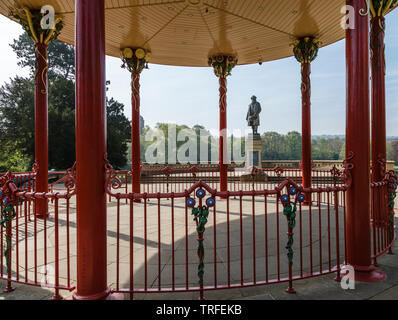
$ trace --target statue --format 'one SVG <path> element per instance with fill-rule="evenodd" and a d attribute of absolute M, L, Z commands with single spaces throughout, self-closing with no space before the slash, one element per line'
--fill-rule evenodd
<path fill-rule="evenodd" d="M 253 131 L 253 136 L 258 136 L 258 128 L 260 125 L 260 118 L 259 116 L 262 110 L 261 106 L 259 102 L 257 102 L 257 98 L 258 97 L 254 96 L 251 98 L 252 102 L 249 106 L 249 108 L 247 116 L 248 126 L 252 127 Z"/>

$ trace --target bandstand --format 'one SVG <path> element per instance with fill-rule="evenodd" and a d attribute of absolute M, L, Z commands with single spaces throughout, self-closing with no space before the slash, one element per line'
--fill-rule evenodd
<path fill-rule="evenodd" d="M 62 290 L 73 292 L 76 300 L 109 299 L 121 294 L 133 299 L 136 294 L 172 294 L 180 292 L 195 292 L 203 299 L 206 292 L 287 282 L 287 293 L 294 293 L 294 281 L 333 273 L 340 281 L 343 265 L 353 266 L 357 281 L 382 282 L 387 275 L 376 269 L 378 256 L 390 252 L 394 239 L 394 203 L 397 180 L 395 173 L 386 169 L 386 132 L 384 36 L 386 15 L 398 5 L 398 0 L 336 0 L 322 1 L 300 0 L 261 1 L 249 0 L 67 0 L 0 0 L 0 13 L 21 24 L 36 45 L 35 138 L 35 164 L 32 172 L 2 174 L 1 279 L 7 281 L 7 292 L 13 291 L 12 283 L 41 286 L 45 275 L 46 286 L 53 289 L 55 299 L 61 299 Z M 228 164 L 225 153 L 227 141 L 227 78 L 238 65 L 262 63 L 295 55 L 299 64 L 302 77 L 302 169 L 274 168 L 270 169 L 251 168 L 245 179 L 238 175 L 239 166 Z M 219 165 L 150 167 L 140 162 L 140 76 L 149 63 L 179 66 L 206 67 L 219 78 L 219 109 L 213 111 L 220 119 Z M 311 62 L 322 53 L 322 47 L 346 38 L 347 104 L 346 159 L 342 165 L 325 170 L 313 170 L 311 155 Z M 56 39 L 76 47 L 76 164 L 54 184 L 48 184 L 48 151 L 47 80 L 47 45 Z M 126 71 L 131 73 L 132 109 L 132 171 L 114 171 L 106 157 L 105 88 L 105 54 L 121 58 Z M 50 5 L 55 9 L 54 28 L 43 28 L 41 8 Z"/>

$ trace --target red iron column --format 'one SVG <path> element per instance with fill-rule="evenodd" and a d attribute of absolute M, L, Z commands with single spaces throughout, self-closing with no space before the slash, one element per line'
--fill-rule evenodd
<path fill-rule="evenodd" d="M 379 182 L 384 178 L 386 155 L 386 143 L 387 139 L 386 132 L 386 119 L 385 96 L 385 52 L 384 36 L 385 20 L 384 16 L 372 15 L 371 24 L 370 46 L 371 48 L 372 89 L 372 121 L 371 125 L 372 131 L 372 182 Z"/>
<path fill-rule="evenodd" d="M 48 112 L 48 89 L 47 72 L 48 68 L 47 49 L 47 45 L 42 43 L 36 43 L 35 48 L 36 59 L 35 82 L 35 161 L 37 166 L 36 181 L 36 192 L 43 193 L 48 192 Z M 42 219 L 48 218 L 48 203 L 47 199 L 36 199 L 35 212 L 37 218 Z"/>
<path fill-rule="evenodd" d="M 296 40 L 294 48 L 294 54 L 298 62 L 301 63 L 301 71 L 302 83 L 301 87 L 302 95 L 302 168 L 303 184 L 304 188 L 311 188 L 312 184 L 312 146 L 311 123 L 311 82 L 310 78 L 311 70 L 311 62 L 314 61 L 318 54 L 319 48 L 319 44 L 311 37 L 306 37 Z M 306 197 L 303 205 L 311 205 L 311 195 L 305 195 Z"/>
<path fill-rule="evenodd" d="M 354 267 L 356 280 L 370 282 L 381 281 L 385 279 L 385 274 L 376 270 L 372 264 L 371 255 L 370 201 L 370 132 L 369 91 L 369 22 L 368 1 L 363 0 L 347 1 L 347 6 L 351 6 L 355 19 L 355 25 L 353 29 L 347 29 L 346 34 L 347 93 L 347 114 L 346 145 L 347 159 L 353 167 L 351 171 L 352 183 L 347 192 L 346 244 L 347 250 L 347 264 Z"/>
<path fill-rule="evenodd" d="M 232 69 L 237 65 L 238 61 L 235 56 L 227 55 L 217 55 L 209 58 L 209 66 L 213 67 L 215 74 L 219 79 L 219 87 L 220 95 L 219 106 L 220 122 L 219 129 L 220 133 L 219 146 L 219 158 L 220 180 L 220 191 L 224 192 L 228 190 L 228 165 L 229 161 L 228 157 L 227 134 L 227 76 L 231 75 Z"/>
<path fill-rule="evenodd" d="M 219 113 L 220 117 L 219 122 L 220 120 L 219 127 L 220 132 L 219 145 L 219 154 L 220 176 L 220 191 L 228 191 L 228 166 L 227 137 L 227 81 L 226 77 L 220 77 L 219 82 L 220 86 L 219 90 L 220 94 L 219 108 L 220 107 Z"/>
<path fill-rule="evenodd" d="M 48 83 L 47 79 L 48 63 L 47 46 L 58 37 L 63 27 L 63 23 L 60 17 L 55 15 L 52 25 L 47 21 L 42 21 L 32 17 L 43 17 L 47 13 L 40 10 L 31 10 L 26 7 L 22 8 L 17 8 L 12 10 L 12 16 L 19 21 L 21 25 L 30 38 L 35 44 L 35 163 L 34 167 L 36 171 L 36 187 L 35 191 L 39 193 L 44 193 L 48 192 L 48 100 Z M 48 204 L 47 199 L 37 199 L 35 203 L 35 213 L 38 219 L 48 219 Z"/>
<path fill-rule="evenodd" d="M 140 140 L 140 74 L 134 72 L 132 75 L 132 135 L 131 139 L 132 143 L 132 185 L 134 193 L 141 193 L 141 163 Z"/>
<path fill-rule="evenodd" d="M 386 132 L 386 102 L 385 75 L 386 71 L 385 50 L 385 15 L 397 5 L 396 0 L 389 3 L 377 0 L 370 0 L 371 28 L 370 38 L 372 81 L 372 120 L 371 124 L 372 134 L 372 182 L 379 182 L 384 179 L 386 171 L 386 163 L 387 159 L 386 148 L 387 133 Z M 383 223 L 388 220 L 388 213 L 385 211 L 388 206 L 387 199 L 376 193 L 373 199 L 372 207 L 373 211 L 373 224 L 377 227 L 383 226 Z"/>
<path fill-rule="evenodd" d="M 131 84 L 132 88 L 132 136 L 131 140 L 132 148 L 132 187 L 134 193 L 141 193 L 141 154 L 140 147 L 141 149 L 140 140 L 140 75 L 144 68 L 148 68 L 148 64 L 151 54 L 151 53 L 141 48 L 126 48 L 121 51 L 121 55 L 123 62 L 123 68 L 127 68 L 131 72 L 132 80 Z"/>
<path fill-rule="evenodd" d="M 77 162 L 76 175 L 77 209 L 77 290 L 74 295 L 75 300 L 87 300 L 104 299 L 108 297 L 109 293 L 107 286 L 107 245 L 106 214 L 105 175 L 106 135 L 105 82 L 105 31 L 104 0 L 76 0 L 76 154 Z"/>

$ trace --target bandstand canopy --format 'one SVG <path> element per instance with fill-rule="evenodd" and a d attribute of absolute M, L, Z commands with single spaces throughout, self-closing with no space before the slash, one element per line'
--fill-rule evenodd
<path fill-rule="evenodd" d="M 222 54 L 236 55 L 240 64 L 247 64 L 270 61 L 287 57 L 293 55 L 291 44 L 297 37 L 314 36 L 325 46 L 344 38 L 345 33 L 340 24 L 343 15 L 341 11 L 345 4 L 345 0 L 105 0 L 106 12 L 106 55 L 120 57 L 120 48 L 131 47 L 141 47 L 152 52 L 151 63 L 181 66 L 208 66 L 208 56 Z M 37 9 L 45 5 L 52 5 L 64 21 L 64 28 L 58 40 L 74 45 L 75 0 L 0 0 L 0 13 L 9 17 L 10 8 L 26 6 L 31 9 Z"/>

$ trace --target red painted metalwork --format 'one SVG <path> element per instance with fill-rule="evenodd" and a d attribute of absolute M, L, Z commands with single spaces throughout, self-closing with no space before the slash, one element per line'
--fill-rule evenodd
<path fill-rule="evenodd" d="M 77 254 L 77 289 L 73 299 L 82 300 L 91 300 L 107 298 L 110 292 L 107 286 L 107 248 L 106 237 L 107 233 L 106 216 L 105 173 L 104 169 L 106 148 L 105 71 L 105 25 L 104 0 L 93 1 L 89 0 L 76 0 L 76 140 L 77 180 L 76 184 L 77 196 Z"/>
<path fill-rule="evenodd" d="M 386 252 L 391 253 L 392 246 L 395 240 L 394 223 L 394 213 L 393 204 L 396 193 L 397 176 L 392 171 L 385 174 L 384 179 L 380 182 L 371 183 L 371 192 L 373 204 L 371 214 L 371 218 L 373 251 L 372 258 L 376 266 L 377 264 L 377 258 Z"/>
<path fill-rule="evenodd" d="M 220 121 L 219 128 L 220 132 L 219 151 L 220 180 L 220 191 L 228 191 L 228 169 L 227 134 L 227 81 L 226 77 L 221 76 L 219 80 L 220 88 L 219 87 L 220 95 L 219 109 L 220 117 Z"/>
<path fill-rule="evenodd" d="M 132 73 L 132 182 L 133 192 L 137 193 L 141 193 L 141 164 L 140 141 L 140 74 L 136 73 Z"/>
<path fill-rule="evenodd" d="M 75 290 L 70 285 L 70 272 L 60 274 L 60 245 L 59 228 L 61 224 L 59 220 L 59 203 L 61 200 L 63 206 L 66 201 L 66 210 L 69 211 L 69 200 L 74 194 L 74 188 L 70 185 L 69 189 L 65 184 L 66 193 L 40 193 L 31 191 L 23 188 L 19 189 L 15 184 L 18 183 L 20 175 L 13 175 L 9 173 L 1 178 L 1 185 L 2 189 L 1 200 L 3 204 L 3 197 L 7 198 L 14 208 L 16 215 L 6 230 L 6 236 L 12 241 L 12 234 L 15 233 L 15 242 L 8 254 L 9 258 L 15 260 L 15 269 L 9 269 L 6 275 L 1 267 L 1 271 L 0 278 L 7 281 L 7 293 L 12 291 L 11 283 L 16 283 L 34 286 L 43 286 L 55 289 L 54 299 L 61 299 L 59 290 Z M 55 201 L 53 212 L 55 218 L 54 223 L 54 261 L 47 261 L 46 253 L 49 249 L 49 243 L 43 238 L 42 254 L 38 254 L 38 243 L 40 232 L 46 238 L 48 234 L 46 220 L 43 223 L 43 228 L 38 229 L 37 224 L 38 219 L 35 214 L 33 222 L 28 219 L 31 206 L 35 207 L 40 200 Z M 54 282 L 51 284 L 46 276 L 51 269 L 47 268 L 53 268 L 54 272 Z M 70 253 L 70 240 L 67 236 L 66 243 L 68 257 Z M 31 247 L 34 249 L 32 261 L 28 257 L 32 254 Z M 66 260 L 68 265 L 66 270 L 69 270 L 69 259 L 67 256 Z M 24 271 L 21 271 L 20 264 L 22 263 Z M 38 265 L 46 266 L 39 269 Z M 33 223 L 33 235 L 31 235 L 32 226 Z M 34 272 L 32 280 L 32 276 L 29 271 Z M 74 181 L 74 176 L 69 178 Z M 64 255 L 61 261 L 65 261 Z M 5 188 L 10 191 L 4 192 Z M 3 226 L 1 232 L 3 236 Z M 1 249 L 4 250 L 3 243 Z"/>
<path fill-rule="evenodd" d="M 371 128 L 372 136 L 372 183 L 383 181 L 385 172 L 385 162 L 387 158 L 386 151 L 386 142 L 387 138 L 386 131 L 386 107 L 385 74 L 386 65 L 385 58 L 385 45 L 384 41 L 385 31 L 385 19 L 383 15 L 372 16 L 371 21 L 370 46 L 371 50 L 372 92 L 372 106 L 371 110 L 372 116 Z M 377 231 L 379 227 L 383 222 L 381 209 L 388 205 L 382 191 L 378 191 L 372 193 L 372 207 L 374 231 Z M 373 262 L 377 265 L 376 257 Z"/>
<path fill-rule="evenodd" d="M 303 186 L 306 188 L 310 188 L 312 185 L 312 152 L 311 119 L 311 82 L 310 78 L 311 70 L 311 62 L 306 62 L 301 64 L 302 88 L 301 86 L 302 94 L 302 160 L 303 182 Z M 311 199 L 307 195 L 304 205 L 311 205 Z"/>
<path fill-rule="evenodd" d="M 48 68 L 47 49 L 47 45 L 41 43 L 37 43 L 35 49 L 36 60 L 35 81 L 35 155 L 37 167 L 36 190 L 38 192 L 48 192 L 48 91 L 47 72 Z M 46 199 L 42 199 L 36 203 L 35 214 L 39 219 L 48 219 L 48 204 Z"/>
<path fill-rule="evenodd" d="M 132 300 L 134 293 L 184 292 L 189 291 L 202 292 L 232 288 L 259 286 L 288 281 L 292 293 L 294 281 L 336 272 L 336 280 L 340 279 L 340 261 L 344 261 L 345 251 L 344 232 L 340 232 L 340 222 L 345 218 L 345 193 L 352 183 L 349 172 L 353 167 L 346 162 L 344 171 L 335 168 L 329 171 L 315 171 L 313 177 L 322 177 L 315 188 L 305 189 L 295 183 L 300 172 L 276 169 L 280 176 L 275 176 L 267 189 L 256 183 L 252 190 L 252 176 L 245 185 L 251 190 L 245 191 L 220 192 L 201 181 L 200 170 L 195 169 L 197 182 L 189 187 L 191 176 L 185 176 L 186 183 L 180 192 L 138 194 L 132 193 L 110 193 L 116 206 L 116 246 L 115 283 L 115 292 L 129 293 Z M 75 275 L 70 273 L 70 255 L 75 249 L 70 250 L 69 219 L 70 201 L 74 194 L 74 183 L 76 171 L 72 168 L 63 179 L 64 187 L 57 186 L 57 192 L 42 194 L 24 189 L 16 192 L 15 197 L 20 206 L 15 206 L 19 219 L 13 221 L 13 233 L 25 241 L 16 242 L 12 253 L 14 277 L 9 278 L 8 274 L 1 273 L 1 279 L 14 283 L 38 286 L 42 284 L 42 271 L 40 267 L 46 259 L 41 252 L 54 250 L 55 261 L 48 261 L 55 271 L 55 282 L 45 284 L 55 290 L 54 298 L 60 298 L 59 290 L 73 290 L 70 285 L 71 279 L 76 280 Z M 195 192 L 199 187 L 217 199 L 224 198 L 228 201 L 217 202 L 210 214 L 214 226 L 209 226 L 205 238 L 206 248 L 205 275 L 203 288 L 197 286 L 196 281 L 192 282 L 196 258 L 192 256 L 192 246 L 196 240 L 192 235 L 192 221 L 185 207 L 185 213 L 180 203 L 192 194 L 196 198 Z M 279 205 L 285 187 L 292 184 L 302 193 L 310 193 L 318 203 L 318 207 L 312 211 L 300 205 L 298 211 L 296 232 L 287 229 Z M 379 217 L 384 223 L 372 226 L 376 240 L 373 258 L 387 252 L 394 241 L 389 220 L 392 210 L 386 206 Z M 54 204 L 54 211 L 50 210 L 55 219 L 53 225 L 47 225 L 47 235 L 53 235 L 54 242 L 44 242 L 42 236 L 44 232 L 41 227 L 44 223 L 36 219 L 30 223 L 28 219 L 29 206 L 34 206 L 38 199 L 47 199 Z M 127 218 L 130 222 L 129 246 L 130 250 L 129 281 L 121 284 L 122 271 L 121 254 L 123 235 L 121 228 Z M 139 235 L 134 233 L 134 224 L 142 224 L 143 254 L 146 285 L 140 286 L 134 244 Z M 114 188 L 125 191 L 126 177 L 124 172 L 115 172 L 108 166 L 107 192 Z M 286 233 L 295 237 L 294 257 L 294 268 L 286 268 L 284 244 L 286 240 Z M 382 183 L 372 184 L 373 192 L 384 193 L 395 189 L 396 176 L 387 175 Z M 171 251 L 171 266 L 164 268 L 164 254 Z M 177 239 L 175 221 L 186 236 Z M 66 216 L 60 217 L 58 208 L 66 206 Z M 29 260 L 26 249 L 34 248 L 33 258 Z M 67 240 L 66 253 L 58 247 Z M 171 239 L 171 245 L 168 249 L 164 237 Z M 143 199 L 143 204 L 134 204 L 137 197 Z M 128 201 L 129 208 L 123 209 L 124 198 Z M 314 253 L 322 254 L 323 259 L 315 259 Z M 59 233 L 61 227 L 66 227 L 68 232 Z M 38 252 L 43 242 L 45 250 Z M 27 236 L 29 230 L 33 230 L 33 235 Z M 1 229 L 2 235 L 6 235 L 6 230 Z M 322 234 L 322 238 L 311 235 Z M 20 183 L 16 177 L 12 181 Z M 264 234 L 257 232 L 263 228 Z M 285 174 L 293 177 L 286 179 Z M 21 268 L 17 261 L 22 261 Z M 26 271 L 33 270 L 33 275 Z M 151 281 L 158 278 L 158 283 Z M 49 243 L 55 245 L 51 249 Z M 270 227 L 271 222 L 276 227 Z M 166 276 L 171 271 L 171 277 Z M 155 224 L 148 223 L 155 220 Z M 264 252 L 261 243 L 265 246 Z M 282 182 L 277 184 L 279 178 Z M 171 281 L 166 283 L 168 277 Z M 25 176 L 20 174 L 15 177 Z"/>
<path fill-rule="evenodd" d="M 369 17 L 367 11 L 367 1 L 347 1 L 347 5 L 352 6 L 355 17 L 355 29 L 346 29 L 346 52 L 347 74 L 347 116 L 346 143 L 347 157 L 352 165 L 352 185 L 347 192 L 346 242 L 347 248 L 347 263 L 353 266 L 356 272 L 356 279 L 360 281 L 380 281 L 385 279 L 385 274 L 378 272 L 372 264 L 371 257 L 370 205 L 370 123 L 369 100 Z"/>
<path fill-rule="evenodd" d="M 382 162 L 379 160 L 386 160 L 386 121 L 385 72 L 386 65 L 385 58 L 385 45 L 384 41 L 385 31 L 385 18 L 381 16 L 372 17 L 371 22 L 370 46 L 371 50 L 372 90 L 372 172 L 372 182 L 378 182 L 383 180 L 385 169 Z"/>
<path fill-rule="evenodd" d="M 340 207 L 338 197 L 328 197 L 328 193 L 339 194 L 345 194 L 351 183 L 349 172 L 342 173 L 343 183 L 336 186 L 326 186 L 315 188 L 306 189 L 298 185 L 291 179 L 284 180 L 280 185 L 275 185 L 275 189 L 267 189 L 246 191 L 224 192 L 213 189 L 201 180 L 182 192 L 172 193 L 146 193 L 142 194 L 130 193 L 126 194 L 114 193 L 113 189 L 123 189 L 123 185 L 117 174 L 112 168 L 108 167 L 106 184 L 108 194 L 117 199 L 119 207 L 122 199 L 128 199 L 130 203 L 130 222 L 132 218 L 133 207 L 143 205 L 134 205 L 134 200 L 141 198 L 144 202 L 144 224 L 143 233 L 145 261 L 142 269 L 144 273 L 145 279 L 142 289 L 130 280 L 130 288 L 118 288 L 113 292 L 128 293 L 132 296 L 135 293 L 199 292 L 202 299 L 205 291 L 257 286 L 274 283 L 289 282 L 289 292 L 294 292 L 293 284 L 295 280 L 318 276 L 324 274 L 337 273 L 339 278 L 340 266 L 332 267 L 333 260 L 340 261 L 341 257 L 336 257 L 331 251 L 331 244 L 332 227 L 330 221 L 332 217 L 337 221 L 342 217 L 343 212 Z M 209 212 L 212 217 L 214 233 L 205 238 L 213 240 L 212 248 L 208 248 L 214 254 L 206 254 L 206 256 L 215 258 L 213 262 L 208 262 L 205 269 L 208 274 L 208 279 L 214 279 L 210 285 L 208 281 L 201 286 L 194 285 L 190 279 L 189 275 L 192 271 L 188 252 L 190 235 L 189 231 L 192 220 L 188 218 L 187 206 L 185 206 L 185 239 L 181 239 L 185 245 L 185 254 L 184 249 L 179 254 L 174 249 L 180 247 L 174 243 L 174 221 L 177 215 L 182 218 L 181 207 L 175 205 L 177 200 L 196 199 L 196 190 L 203 190 L 216 199 L 224 198 L 228 200 L 218 204 L 226 208 L 225 225 L 219 223 L 216 217 L 217 213 L 216 206 Z M 307 257 L 313 253 L 307 251 L 308 245 L 319 245 L 320 238 L 312 239 L 308 243 L 303 243 L 303 228 L 302 209 L 300 204 L 300 241 L 297 267 L 286 269 L 286 264 L 282 263 L 284 253 L 279 246 L 280 241 L 284 242 L 283 235 L 283 230 L 287 230 L 287 236 L 294 236 L 293 229 L 288 230 L 286 226 L 281 219 L 279 204 L 284 190 L 290 186 L 294 186 L 300 194 L 308 193 L 317 195 L 320 203 L 321 194 L 326 194 L 327 211 L 319 203 L 319 219 L 310 220 L 312 230 L 318 230 L 320 235 L 327 231 L 327 245 L 319 248 L 321 254 L 328 257 L 327 261 L 319 260 L 319 272 L 314 272 L 315 266 L 313 260 Z M 171 287 L 164 286 L 160 280 L 160 274 L 154 275 L 155 270 L 159 273 L 166 272 L 160 268 L 163 248 L 160 242 L 162 234 L 167 233 L 163 226 L 171 225 L 172 248 Z M 149 238 L 147 220 L 151 218 L 157 219 L 157 239 L 150 247 L 156 248 L 157 255 L 151 256 L 158 268 L 149 268 L 150 263 L 148 254 Z M 260 240 L 256 230 L 260 220 L 264 222 L 265 240 L 261 234 L 262 241 L 265 241 L 265 269 L 257 267 L 258 261 L 256 246 Z M 268 227 L 269 202 L 271 197 L 277 199 L 276 214 L 276 229 L 272 230 Z M 180 275 L 180 282 L 175 277 L 175 261 L 177 257 L 185 259 L 185 277 Z M 219 255 L 224 255 L 225 268 L 226 272 L 222 277 L 226 284 L 220 283 L 218 268 Z M 232 227 L 232 212 L 231 201 L 237 201 L 241 210 L 238 219 L 233 222 L 236 226 Z M 170 206 L 171 214 L 171 223 L 167 223 L 163 214 L 159 208 Z M 270 244 L 277 244 L 277 259 L 270 257 Z M 232 253 L 232 243 L 238 244 L 241 257 L 235 257 Z M 156 288 L 148 286 L 147 281 L 155 276 L 158 281 Z M 339 255 L 341 238 L 336 230 L 336 249 Z M 232 273 L 237 266 L 240 271 L 240 278 L 232 279 Z M 157 210 L 149 211 L 147 204 L 156 201 Z M 251 261 L 251 267 L 244 271 L 243 265 L 244 260 Z M 275 268 L 277 271 L 274 279 L 270 279 L 270 268 Z M 218 234 L 224 235 L 226 240 L 220 243 L 216 240 Z M 245 212 L 243 202 L 249 202 L 251 209 Z M 137 272 L 134 265 L 130 265 L 130 276 Z M 256 204 L 259 200 L 264 204 L 262 212 Z M 253 250 L 244 250 L 248 240 Z M 233 236 L 232 228 L 240 233 L 237 238 Z M 265 218 L 257 220 L 263 213 Z M 130 238 L 134 236 L 130 227 Z M 351 166 L 346 166 L 346 171 L 351 169 Z M 180 208 L 178 213 L 174 212 L 176 208 Z M 200 241 L 204 234 L 199 234 Z M 134 258 L 130 256 L 130 264 Z M 332 185 L 334 179 L 329 179 Z M 211 270 L 215 272 L 211 277 Z M 203 203 L 200 198 L 199 205 Z M 246 224 L 250 221 L 250 227 Z M 152 237 L 152 242 L 156 239 Z"/>

